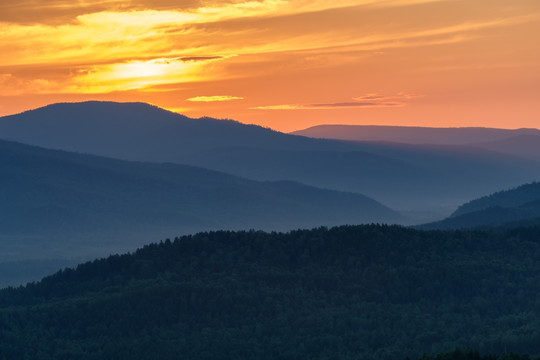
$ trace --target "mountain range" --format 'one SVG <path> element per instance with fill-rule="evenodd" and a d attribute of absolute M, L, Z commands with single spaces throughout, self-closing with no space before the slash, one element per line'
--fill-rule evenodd
<path fill-rule="evenodd" d="M 318 139 L 286 134 L 257 126 L 209 118 L 193 119 L 143 103 L 86 102 L 53 105 L 0 119 L 0 138 L 11 140 L 0 141 L 0 268 L 5 276 L 0 276 L 0 284 L 17 283 L 39 277 L 55 268 L 94 257 L 133 249 L 153 239 L 211 229 L 258 229 L 278 231 L 327 225 L 370 223 L 418 224 L 441 219 L 463 203 L 498 190 L 519 185 L 540 177 L 540 166 L 533 160 L 467 146 L 398 144 Z M 512 209 L 491 207 L 461 214 L 461 210 L 432 228 L 483 226 L 496 223 L 530 220 L 535 213 L 537 203 L 519 203 Z M 490 213 L 475 215 L 481 220 L 458 220 L 478 211 Z M 505 129 L 492 134 L 508 134 Z M 488 139 L 479 135 L 477 141 Z"/>
<path fill-rule="evenodd" d="M 229 120 L 218 120 L 209 118 L 193 119 L 146 104 L 140 103 L 87 102 L 83 103 L 57 104 L 15 115 L 0 118 L 0 138 L 38 146 L 136 161 L 168 162 L 203 167 L 255 180 L 268 181 L 294 181 L 317 187 L 364 194 L 413 217 L 410 223 L 437 219 L 449 214 L 461 203 L 485 194 L 531 181 L 540 177 L 540 164 L 533 160 L 467 146 L 391 144 L 316 139 L 283 133 L 252 125 L 247 125 Z"/>
<path fill-rule="evenodd" d="M 305 129 L 293 132 L 291 134 L 318 138 L 353 141 L 376 142 L 386 142 L 425 145 L 454 145 L 466 146 L 512 155 L 533 159 L 540 160 L 540 129 L 502 129 L 473 127 L 451 128 L 413 127 L 401 126 L 378 126 L 356 125 L 319 125 Z"/>
<path fill-rule="evenodd" d="M 0 262 L 24 261 L 20 265 L 28 268 L 28 260 L 49 260 L 73 257 L 90 258 L 133 249 L 147 242 L 147 238 L 164 237 L 214 229 L 260 229 L 280 231 L 300 228 L 347 223 L 399 222 L 403 219 L 398 213 L 363 195 L 316 188 L 289 181 L 269 182 L 257 182 L 218 172 L 185 165 L 132 162 L 37 147 L 0 140 Z"/>
<path fill-rule="evenodd" d="M 309 138 L 227 120 L 193 119 L 142 103 L 89 102 L 70 104 L 57 104 L 0 119 L 0 169 L 0 287 L 24 283 L 65 268 L 39 281 L 0 290 L 0 359 L 177 359 L 179 355 L 192 359 L 404 359 L 496 359 L 471 350 L 433 356 L 421 355 L 460 347 L 505 355 L 499 359 L 530 360 L 506 351 L 540 355 L 540 325 L 537 320 L 538 266 L 540 223 L 540 181 L 540 163 L 529 153 L 538 135 L 527 129 L 516 131 L 494 129 L 418 131 L 430 144 L 382 140 L 354 141 Z M 446 219 L 411 228 L 391 224 L 411 224 L 424 212 L 437 219 L 436 207 L 451 214 Z M 407 217 L 377 201 L 405 210 Z M 505 144 L 521 144 L 513 154 Z M 84 261 L 112 254 L 107 258 Z M 385 224 L 355 225 L 376 222 Z"/>

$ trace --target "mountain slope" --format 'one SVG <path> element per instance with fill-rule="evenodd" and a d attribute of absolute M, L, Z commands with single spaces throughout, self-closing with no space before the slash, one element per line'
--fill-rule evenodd
<path fill-rule="evenodd" d="M 484 149 L 523 157 L 538 160 L 540 160 L 540 134 L 524 134 L 522 135 L 518 135 L 494 141 L 477 143 L 471 144 L 471 146 Z"/>
<path fill-rule="evenodd" d="M 424 229 L 453 229 L 468 228 L 491 227 L 515 227 L 538 223 L 537 219 L 540 218 L 540 182 L 526 184 L 513 189 L 498 192 L 466 203 L 461 206 L 449 217 L 441 221 L 419 226 Z"/>
<path fill-rule="evenodd" d="M 540 200 L 540 182 L 532 182 L 534 183 L 525 184 L 515 188 L 498 192 L 473 200 L 462 205 L 451 215 L 456 216 L 477 211 L 486 209 L 492 207 L 502 207 L 506 208 L 517 207 L 536 200 Z"/>
<path fill-rule="evenodd" d="M 182 165 L 129 162 L 38 148 L 15 143 L 0 141 L 0 149 L 2 205 L 2 231 L 20 231 L 31 229 L 33 224 L 40 233 L 50 227 L 56 231 L 58 224 L 54 219 L 64 222 L 66 226 L 80 226 L 84 221 L 90 229 L 95 226 L 87 217 L 89 213 L 97 215 L 97 220 L 116 226 L 117 222 L 135 220 L 150 224 L 157 222 L 171 222 L 176 225 L 203 226 L 250 226 L 280 229 L 336 221 L 345 222 L 384 221 L 397 216 L 393 211 L 362 195 L 319 189 L 292 182 L 256 182 L 208 170 Z M 30 216 L 34 212 L 40 216 Z"/>
<path fill-rule="evenodd" d="M 103 255 L 123 249 L 133 249 L 150 234 L 155 237 L 211 229 L 250 229 L 285 230 L 294 228 L 352 223 L 401 221 L 400 215 L 375 201 L 362 195 L 315 188 L 292 182 L 257 182 L 213 171 L 182 165 L 131 162 L 45 149 L 0 140 L 0 251 L 0 261 L 77 256 L 92 256 Z"/>
<path fill-rule="evenodd" d="M 317 138 L 354 141 L 393 142 L 411 144 L 452 145 L 465 145 L 494 142 L 503 141 L 507 138 L 525 136 L 540 136 L 540 130 L 536 129 L 518 129 L 514 130 L 504 129 L 471 127 L 453 128 L 440 128 L 396 126 L 352 125 L 320 125 L 293 132 L 291 134 Z"/>
<path fill-rule="evenodd" d="M 540 163 L 475 148 L 443 146 L 424 146 L 377 144 L 315 139 L 285 134 L 256 126 L 241 124 L 230 120 L 191 119 L 146 104 L 89 102 L 73 104 L 58 104 L 16 115 L 0 118 L 0 137 L 41 146 L 114 157 L 120 159 L 179 163 L 203 167 L 257 180 L 288 180 L 301 182 L 313 186 L 365 194 L 397 209 L 429 212 L 431 219 L 447 215 L 460 204 L 467 200 L 497 189 L 509 187 L 540 177 Z"/>
<path fill-rule="evenodd" d="M 67 269 L 23 288 L 0 290 L 0 354 L 9 359 L 179 359 L 359 359 L 389 359 L 419 358 L 422 353 L 459 348 L 475 348 L 484 353 L 526 352 L 533 356 L 540 355 L 540 329 L 537 294 L 540 290 L 540 228 L 502 232 L 424 232 L 393 226 L 344 226 L 330 229 L 321 228 L 287 233 L 241 232 L 207 232 L 147 246 L 131 255 L 118 255 L 80 265 L 75 269 Z"/>
<path fill-rule="evenodd" d="M 275 149 L 316 148 L 318 142 L 310 139 L 291 136 L 257 126 L 243 124 L 230 120 L 220 120 L 209 118 L 192 119 L 145 103 L 122 103 L 89 101 L 81 103 L 59 103 L 15 115 L 0 117 L 0 134 L 3 139 L 49 148 L 87 153 L 127 160 L 163 162 L 177 162 L 190 154 L 206 150 L 237 145 L 267 149 Z M 334 148 L 338 149 L 347 147 L 335 143 Z"/>
<path fill-rule="evenodd" d="M 488 228 L 513 228 L 525 226 L 538 225 L 540 217 L 540 200 L 537 200 L 523 205 L 512 207 L 505 207 L 495 206 L 472 212 L 450 217 L 440 221 L 419 226 L 418 228 L 429 230 L 438 229 L 442 230 L 457 229 Z"/>

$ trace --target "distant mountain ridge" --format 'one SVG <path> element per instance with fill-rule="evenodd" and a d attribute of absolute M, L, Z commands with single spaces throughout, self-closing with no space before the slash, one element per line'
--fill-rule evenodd
<path fill-rule="evenodd" d="M 108 210 L 117 217 L 112 219 L 107 215 L 103 218 L 114 222 L 129 219 L 132 210 L 145 221 L 150 222 L 164 220 L 178 216 L 196 227 L 242 227 L 246 225 L 277 230 L 315 225 L 325 221 L 365 222 L 382 221 L 399 218 L 395 212 L 362 195 L 315 188 L 294 182 L 257 182 L 218 172 L 184 165 L 132 162 L 46 149 L 10 142 L 0 141 L 0 186 L 3 201 L 0 205 L 2 210 L 2 232 L 11 229 L 29 230 L 28 220 L 38 219 L 27 215 L 34 209 L 50 210 L 47 206 L 71 209 L 64 215 L 74 217 L 73 209 L 91 212 Z M 49 211 L 45 211 L 39 216 L 45 226 L 56 227 L 41 217 L 54 215 Z M 367 206 L 363 216 L 358 212 L 363 206 Z M 116 204 L 119 199 L 131 202 Z M 25 223 L 19 228 L 17 219 Z M 167 214 L 167 210 L 175 210 L 174 214 Z"/>
<path fill-rule="evenodd" d="M 75 257 L 88 258 L 136 248 L 146 242 L 149 235 L 157 238 L 214 229 L 260 229 L 281 231 L 313 226 L 380 222 L 398 222 L 403 219 L 398 213 L 363 195 L 316 188 L 293 182 L 258 182 L 218 172 L 185 165 L 132 162 L 41 148 L 12 142 L 0 141 L 0 263 L 36 259 L 53 259 Z M 0 276 L 0 286 L 4 279 Z"/>
<path fill-rule="evenodd" d="M 533 159 L 540 160 L 540 130 L 531 128 L 511 129 L 504 129 L 477 127 L 466 127 L 444 128 L 396 126 L 349 125 L 320 125 L 293 132 L 291 134 L 323 139 L 376 142 L 386 142 L 421 145 L 462 145 L 497 152 Z"/>
<path fill-rule="evenodd" d="M 513 189 L 498 192 L 466 203 L 461 206 L 449 217 L 443 220 L 436 222 L 419 226 L 419 228 L 428 229 L 453 229 L 499 227 L 505 228 L 540 224 L 540 182 L 533 182 L 535 183 L 526 184 Z"/>
<path fill-rule="evenodd" d="M 0 138 L 44 147 L 130 160 L 185 164 L 225 172 L 254 180 L 267 181 L 294 181 L 317 187 L 365 194 L 395 209 L 421 213 L 419 217 L 433 219 L 448 215 L 461 203 L 484 193 L 514 186 L 540 177 L 540 162 L 470 147 L 404 145 L 400 144 L 379 144 L 317 139 L 285 134 L 258 126 L 242 124 L 234 121 L 205 118 L 193 119 L 146 104 L 139 103 L 86 102 L 84 103 L 56 104 L 19 114 L 0 118 Z"/>
<path fill-rule="evenodd" d="M 413 144 L 452 145 L 465 145 L 484 142 L 489 142 L 502 140 L 514 136 L 540 136 L 540 130 L 524 128 L 520 129 L 505 129 L 478 127 L 446 127 L 442 128 L 430 127 L 398 126 L 370 125 L 319 125 L 305 129 L 292 132 L 290 134 L 319 138 L 354 141 L 370 141 L 393 142 Z"/>
<path fill-rule="evenodd" d="M 499 140 L 494 141 L 471 144 L 473 146 L 484 149 L 522 157 L 536 160 L 540 160 L 540 135 L 532 134 L 526 134 L 513 136 Z"/>

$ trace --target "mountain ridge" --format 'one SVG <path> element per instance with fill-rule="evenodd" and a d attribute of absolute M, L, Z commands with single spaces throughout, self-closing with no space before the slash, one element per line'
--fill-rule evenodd
<path fill-rule="evenodd" d="M 151 235 L 161 237 L 206 230 L 251 228 L 281 231 L 299 228 L 347 223 L 394 222 L 403 221 L 403 216 L 365 195 L 317 188 L 289 181 L 273 182 L 260 182 L 188 165 L 133 162 L 43 148 L 0 140 L 0 262 L 101 256 L 111 253 L 135 248 Z M 0 276 L 0 283 L 5 279 Z"/>
<path fill-rule="evenodd" d="M 445 146 L 432 147 L 397 144 L 380 144 L 314 139 L 301 136 L 285 134 L 257 126 L 207 118 L 193 119 L 142 103 L 132 104 L 105 102 L 87 102 L 53 105 L 22 114 L 0 118 L 0 137 L 40 146 L 136 161 L 167 162 L 196 166 L 224 172 L 258 181 L 295 181 L 317 187 L 364 194 L 378 200 L 395 209 L 403 211 L 422 212 L 429 217 L 426 221 L 433 220 L 449 214 L 460 204 L 483 193 L 517 185 L 540 176 L 540 162 L 473 148 Z"/>
<path fill-rule="evenodd" d="M 480 228 L 501 228 L 503 229 L 522 226 L 528 226 L 537 224 L 540 217 L 540 182 L 534 182 L 510 189 L 497 192 L 491 194 L 468 202 L 462 205 L 453 213 L 447 218 L 439 221 L 418 226 L 418 228 L 427 230 L 434 229 L 440 229 L 444 230 L 453 229 Z"/>
<path fill-rule="evenodd" d="M 320 125 L 290 133 L 315 138 L 354 141 L 425 145 L 465 146 L 540 161 L 540 130 L 535 128 L 504 129 L 484 127 L 436 127 L 367 125 Z"/>
<path fill-rule="evenodd" d="M 495 141 L 504 139 L 510 136 L 525 135 L 540 135 L 540 129 L 532 128 L 506 129 L 483 127 L 435 127 L 413 126 L 367 125 L 328 125 L 324 124 L 292 132 L 290 134 L 329 139 L 356 141 L 382 141 L 415 144 L 462 145 L 468 145 L 483 142 Z"/>

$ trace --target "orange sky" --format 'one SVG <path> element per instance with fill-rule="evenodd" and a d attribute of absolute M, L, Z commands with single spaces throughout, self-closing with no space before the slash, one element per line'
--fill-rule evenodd
<path fill-rule="evenodd" d="M 540 0 L 229 0 L 214 1 L 194 0 L 18 0 L 0 2 L 0 115 L 6 115 L 56 102 L 92 100 L 144 101 L 194 117 L 206 115 L 257 124 L 283 131 L 291 131 L 319 124 L 376 124 L 387 125 L 521 127 L 540 127 Z"/>

